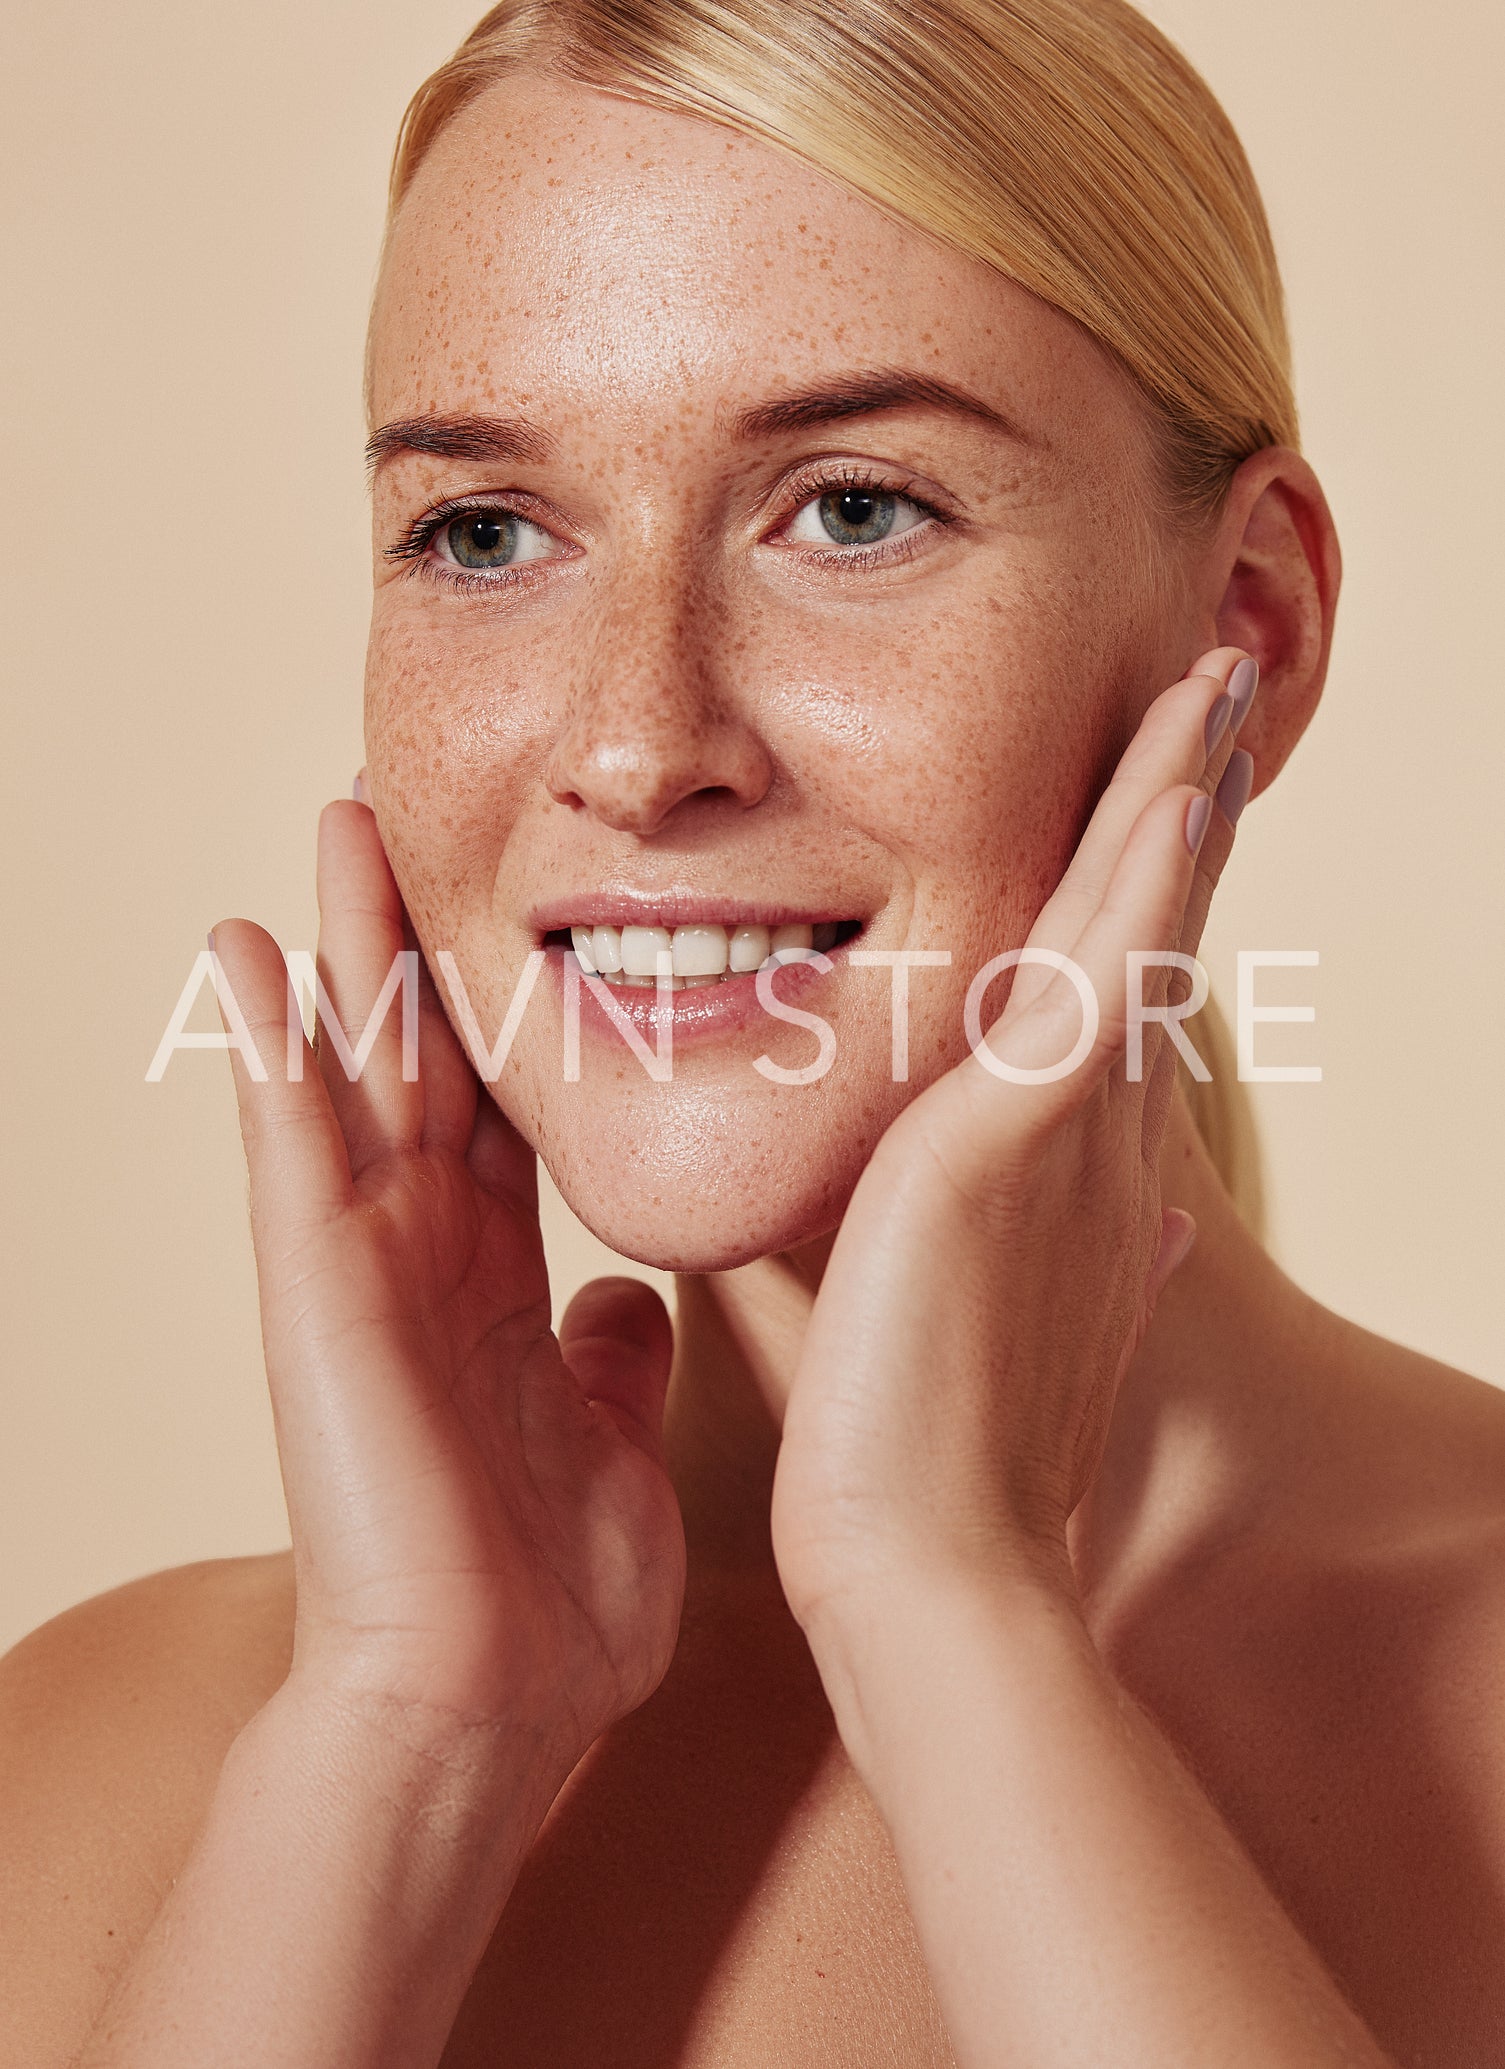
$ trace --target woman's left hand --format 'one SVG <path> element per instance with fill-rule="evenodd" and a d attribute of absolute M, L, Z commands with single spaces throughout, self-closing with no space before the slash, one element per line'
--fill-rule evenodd
<path fill-rule="evenodd" d="M 1063 881 L 1038 917 L 1027 947 L 1071 958 L 1095 991 L 1099 1025 L 1082 1063 L 1049 1083 L 1006 1082 L 973 1053 L 914 1100 L 887 1131 L 854 1191 L 815 1301 L 786 1413 L 773 1497 L 773 1542 L 785 1593 L 820 1655 L 822 1634 L 882 1607 L 892 1588 L 923 1573 L 983 1578 L 1016 1571 L 1071 1591 L 1065 1523 L 1095 1473 L 1119 1381 L 1194 1230 L 1188 1214 L 1162 1211 L 1157 1162 L 1173 1089 L 1175 1052 L 1162 1025 L 1145 1025 L 1141 1077 L 1126 1072 L 1132 950 L 1195 953 L 1212 890 L 1233 842 L 1230 821 L 1210 801 L 1235 752 L 1242 756 L 1223 795 L 1247 795 L 1248 757 L 1234 747 L 1226 687 L 1244 654 L 1224 647 L 1154 701 L 1104 793 Z M 1070 1055 L 1082 1029 L 1082 999 L 1066 972 L 1026 960 L 986 1046 L 1011 1066 L 1041 1070 Z M 1165 1002 L 1170 970 L 1144 970 L 1144 1003 Z"/>
<path fill-rule="evenodd" d="M 1003 1082 L 973 1055 L 918 1096 L 888 1130 L 854 1191 L 811 1313 L 786 1411 L 773 1495 L 773 1544 L 785 1593 L 809 1640 L 846 1749 L 886 1826 L 954 2058 L 969 2069 L 1240 2062 L 1286 2069 L 1391 2069 L 1391 2065 L 1167 1739 L 1108 1670 L 1088 1631 L 1066 1544 L 1066 1522 L 1096 1471 L 1117 1387 L 1190 1232 L 1190 1216 L 1161 1208 L 1157 1162 L 1173 1087 L 1174 1050 L 1152 1022 L 1138 1081 L 1125 1071 L 1133 951 L 1194 953 L 1213 887 L 1231 846 L 1230 815 L 1209 802 L 1218 788 L 1235 817 L 1253 766 L 1212 716 L 1242 655 L 1224 648 L 1154 702 L 1106 790 L 1061 885 L 1041 913 L 1029 944 L 1072 959 L 1095 990 L 1101 1020 L 1081 1067 L 1043 1084 Z M 994 1058 L 1040 1070 L 1071 1054 L 1082 1020 L 1068 977 L 1027 963 L 986 1043 Z M 1164 1000 L 1165 984 L 1145 983 L 1146 1005 Z"/>

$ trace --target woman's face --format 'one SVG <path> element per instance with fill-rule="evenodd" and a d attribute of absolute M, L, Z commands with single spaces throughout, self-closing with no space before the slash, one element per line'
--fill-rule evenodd
<path fill-rule="evenodd" d="M 672 1269 L 720 1269 L 830 1230 L 881 1132 L 909 1098 L 965 1053 L 963 1000 L 979 967 L 1026 936 L 1141 710 L 1213 636 L 1205 598 L 1155 508 L 1151 433 L 1132 383 L 1067 318 L 768 145 L 628 100 L 520 76 L 472 103 L 427 157 L 394 230 L 373 329 L 376 587 L 367 687 L 368 780 L 382 834 L 429 965 L 450 950 L 486 1043 L 494 1042 L 531 949 L 550 951 L 493 1092 L 587 1224 L 616 1249 Z M 808 964 L 773 979 L 773 993 L 830 1023 L 835 1060 L 811 1083 L 776 1082 L 754 1060 L 798 1072 L 821 1058 L 816 1033 L 768 1015 L 748 974 L 675 990 L 672 1078 L 655 1082 L 585 986 L 575 1082 L 564 1068 L 568 928 L 689 927 L 680 960 L 716 963 L 742 928 L 839 928 L 828 972 Z M 853 962 L 854 951 L 948 951 L 950 964 L 911 970 L 907 1080 L 895 1078 L 890 969 Z M 652 1046 L 655 990 L 617 984 L 610 991 Z"/>

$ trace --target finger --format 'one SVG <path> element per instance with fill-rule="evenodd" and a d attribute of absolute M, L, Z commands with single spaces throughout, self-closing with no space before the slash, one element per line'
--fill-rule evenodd
<path fill-rule="evenodd" d="M 1172 1208 L 1162 1210 L 1160 1241 L 1146 1281 L 1143 1297 L 1143 1328 L 1147 1329 L 1163 1289 L 1188 1256 L 1197 1234 L 1197 1222 L 1187 1210 Z"/>
<path fill-rule="evenodd" d="M 1220 776 L 1232 748 L 1231 721 L 1236 701 L 1226 683 L 1246 658 L 1235 649 L 1223 649 L 1205 672 L 1188 676 L 1161 693 L 1148 708 L 1097 805 L 1061 884 L 1065 891 L 1085 897 L 1091 908 L 1101 897 L 1135 821 L 1152 798 L 1176 783 L 1210 783 Z"/>
<path fill-rule="evenodd" d="M 331 1219 L 349 1203 L 352 1175 L 342 1131 L 302 1030 L 282 953 L 269 933 L 249 921 L 233 919 L 219 923 L 210 938 L 227 992 L 220 1009 L 228 1031 L 239 1036 L 231 1015 L 237 1015 L 266 1076 L 258 1080 L 241 1048 L 232 1048 L 232 1063 L 242 1137 L 250 1176 L 253 1222 L 260 1248 L 263 1237 Z M 290 1049 L 302 1072 L 295 1078 L 289 1070 Z"/>
<path fill-rule="evenodd" d="M 1198 854 L 1193 882 L 1176 947 L 1180 954 L 1193 958 L 1198 956 L 1210 904 L 1235 842 L 1235 825 L 1252 782 L 1253 760 L 1242 748 L 1234 751 L 1216 795 L 1217 800 Z M 1146 1121 L 1163 1125 L 1173 1091 L 1178 1051 L 1172 1039 L 1162 1036 L 1150 1071 L 1145 1100 Z M 1162 1000 L 1182 1000 L 1189 996 L 1189 979 L 1178 972 L 1168 974 Z M 1187 1023 L 1187 1035 L 1195 1047 L 1195 1020 Z"/>
<path fill-rule="evenodd" d="M 1236 737 L 1248 716 L 1260 679 L 1259 665 L 1246 649 L 1229 644 L 1209 650 L 1198 658 L 1187 671 L 1187 675 L 1213 675 L 1224 682 L 1235 699 L 1229 728 Z"/>
<path fill-rule="evenodd" d="M 479 1087 L 476 1074 L 452 1028 L 409 916 L 398 895 L 404 948 L 418 955 L 418 1046 L 421 1065 L 422 1109 L 421 1138 L 424 1148 L 444 1148 L 464 1155 L 473 1131 Z M 358 805 L 370 807 L 371 801 L 365 768 L 356 776 L 352 793 Z M 372 811 L 371 818 L 378 845 L 381 837 Z"/>
<path fill-rule="evenodd" d="M 609 1410 L 620 1427 L 654 1457 L 661 1457 L 663 1412 L 673 1351 L 673 1328 L 663 1301 L 651 1286 L 626 1276 L 595 1279 L 579 1291 L 570 1302 L 558 1331 L 561 1353 L 588 1401 L 599 1402 Z"/>
<path fill-rule="evenodd" d="M 404 1079 L 404 1066 L 413 1067 L 404 1045 L 405 971 L 399 959 L 406 947 L 403 905 L 368 807 L 343 800 L 325 807 L 320 819 L 318 845 L 319 946 L 316 966 L 329 1003 L 320 1002 L 319 1063 L 357 1175 L 374 1158 L 394 1148 L 417 1145 L 423 1127 L 423 1091 L 417 1079 Z M 376 1004 L 390 985 L 378 1024 L 370 1026 Z"/>
<path fill-rule="evenodd" d="M 1194 959 L 1198 955 L 1212 898 L 1234 845 L 1235 827 L 1252 790 L 1254 768 L 1253 757 L 1243 749 L 1233 748 L 1213 792 L 1215 805 L 1197 859 L 1195 874 L 1176 948 L 1180 954 Z M 1183 1001 L 1189 994 L 1189 980 L 1180 973 L 1168 973 L 1163 997 Z M 1167 1055 L 1157 1061 L 1152 1078 L 1174 1073 L 1175 1045 L 1166 1042 Z M 1152 1083 L 1150 1101 L 1168 1102 L 1171 1088 L 1168 1082 L 1158 1086 Z"/>
<path fill-rule="evenodd" d="M 1221 779 L 1234 750 L 1232 724 L 1247 710 L 1258 668 L 1242 650 L 1230 647 L 1214 650 L 1197 662 L 1195 671 L 1154 699 L 1096 806 L 1060 885 L 1042 908 L 1031 931 L 1030 941 L 1069 954 L 1099 905 L 1132 827 L 1150 800 L 1176 783 L 1194 783 L 1211 791 Z M 1014 985 L 1024 1003 L 1044 989 L 1049 978 L 1025 965 Z"/>
<path fill-rule="evenodd" d="M 1037 1071 L 1059 1068 L 1074 1049 L 1082 1030 L 1083 1002 L 1079 986 L 1085 986 L 1096 1014 L 1096 1027 L 1084 1056 L 1074 1068 L 1045 1082 L 1022 1086 L 1040 1123 L 1051 1127 L 1065 1108 L 1082 1103 L 1126 1045 L 1129 1021 L 1129 953 L 1165 951 L 1177 942 L 1195 871 L 1194 833 L 1203 837 L 1210 806 L 1200 788 L 1182 783 L 1149 801 L 1136 820 L 1099 906 L 1071 953 L 1074 973 L 1052 971 L 1046 988 L 1020 1007 L 1015 994 L 987 1039 L 987 1047 L 1012 1068 Z M 972 1058 L 978 1072 L 988 1072 L 982 1058 Z"/>
<path fill-rule="evenodd" d="M 467 1163 L 477 1183 L 489 1194 L 509 1207 L 536 1215 L 538 1203 L 537 1155 L 498 1108 L 491 1090 L 478 1091 L 473 1131 L 467 1152 Z"/>
<path fill-rule="evenodd" d="M 481 1090 L 476 1071 L 454 1031 L 408 916 L 404 913 L 404 939 L 407 946 L 418 951 L 419 1033 L 423 1096 L 422 1141 L 424 1148 L 442 1148 L 464 1156 L 472 1140 Z"/>
<path fill-rule="evenodd" d="M 1103 1062 L 1126 1052 L 1130 1022 L 1146 1007 L 1165 1004 L 1173 974 L 1180 992 L 1187 977 L 1166 963 L 1130 966 L 1134 952 L 1162 955 L 1179 947 L 1207 833 L 1216 816 L 1204 790 L 1182 785 L 1162 795 L 1145 808 L 1130 835 L 1098 911 L 1078 941 L 1074 955 L 1093 988 L 1101 1013 L 1095 1055 Z M 1156 1061 L 1161 1038 L 1159 1022 L 1141 1023 L 1140 1087 Z"/>
<path fill-rule="evenodd" d="M 1200 850 L 1177 945 L 1180 952 L 1194 957 L 1199 951 L 1210 904 L 1234 846 L 1236 823 L 1248 796 L 1253 774 L 1253 758 L 1244 750 L 1234 748 L 1222 779 L 1214 791 L 1214 806 Z"/>

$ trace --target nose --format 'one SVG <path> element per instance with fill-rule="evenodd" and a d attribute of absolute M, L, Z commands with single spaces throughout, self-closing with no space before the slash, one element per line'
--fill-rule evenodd
<path fill-rule="evenodd" d="M 619 582 L 602 600 L 594 634 L 578 657 L 567 717 L 547 765 L 544 781 L 558 803 L 589 813 L 611 829 L 646 837 L 661 830 L 670 816 L 690 799 L 748 810 L 765 796 L 773 779 L 772 757 L 730 679 L 726 611 L 702 589 L 651 578 Z"/>

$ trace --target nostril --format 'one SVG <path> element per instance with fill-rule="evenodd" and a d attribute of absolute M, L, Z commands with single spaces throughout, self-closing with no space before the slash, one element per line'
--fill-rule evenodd
<path fill-rule="evenodd" d="M 761 801 L 773 781 L 773 762 L 756 730 L 728 710 L 718 716 L 679 714 L 673 694 L 666 691 L 657 710 L 611 714 L 619 723 L 604 723 L 600 711 L 588 713 L 560 736 L 546 766 L 545 782 L 551 798 L 573 811 L 586 811 L 611 829 L 643 835 L 655 832 L 670 815 L 689 805 L 725 814 L 732 805 L 742 810 Z"/>
<path fill-rule="evenodd" d="M 697 804 L 742 806 L 744 801 L 740 793 L 730 785 L 707 785 L 695 791 L 684 801 Z"/>
<path fill-rule="evenodd" d="M 668 779 L 657 782 L 641 780 L 595 785 L 548 782 L 549 797 L 572 813 L 587 813 L 612 830 L 645 837 L 656 832 L 673 816 L 677 826 L 702 816 L 710 821 L 741 812 L 760 802 L 763 792 L 745 794 L 730 784 L 688 785 Z"/>

